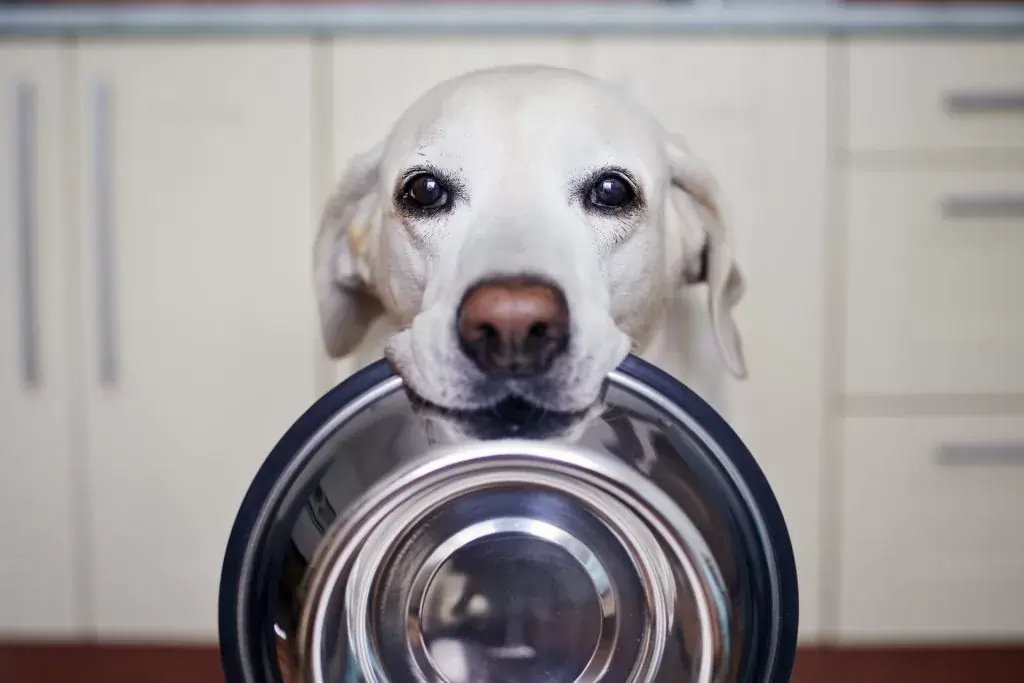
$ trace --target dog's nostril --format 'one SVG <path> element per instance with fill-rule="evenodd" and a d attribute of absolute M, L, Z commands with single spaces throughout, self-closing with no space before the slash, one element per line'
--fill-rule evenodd
<path fill-rule="evenodd" d="M 484 282 L 470 290 L 459 307 L 458 316 L 458 333 L 463 351 L 485 372 L 491 375 L 525 377 L 543 372 L 567 346 L 569 323 L 569 311 L 564 295 L 552 285 L 534 279 L 520 278 L 505 278 Z"/>
<path fill-rule="evenodd" d="M 485 323 L 478 326 L 479 337 L 484 340 L 491 341 L 496 340 L 499 336 L 498 330 L 490 324 Z"/>
<path fill-rule="evenodd" d="M 529 330 L 528 335 L 530 337 L 537 340 L 542 340 L 547 338 L 549 329 L 549 325 L 547 323 L 539 322 L 532 325 Z"/>

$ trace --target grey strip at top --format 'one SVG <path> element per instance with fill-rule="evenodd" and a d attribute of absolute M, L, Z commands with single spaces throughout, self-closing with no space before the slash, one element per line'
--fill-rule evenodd
<path fill-rule="evenodd" d="M 459 3 L 397 2 L 334 5 L 130 6 L 0 6 L 0 36 L 230 35 L 321 35 L 409 33 L 422 34 L 553 34 L 557 35 L 711 33 L 798 35 L 937 34 L 1024 35 L 1024 5 L 969 6 L 842 5 L 834 0 L 765 2 L 710 0 L 679 2 L 569 4 L 534 2 L 477 5 L 465 0 Z"/>

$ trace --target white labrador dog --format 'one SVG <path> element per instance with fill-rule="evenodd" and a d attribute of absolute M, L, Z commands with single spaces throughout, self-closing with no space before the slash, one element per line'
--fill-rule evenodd
<path fill-rule="evenodd" d="M 449 422 L 471 423 L 477 415 L 506 415 L 502 407 L 577 418 L 597 411 L 604 377 L 632 350 L 673 373 L 711 400 L 722 375 L 746 376 L 745 359 L 733 312 L 744 290 L 711 174 L 678 137 L 666 131 L 648 112 L 609 85 L 575 71 L 543 66 L 514 66 L 472 72 L 437 85 L 406 109 L 386 138 L 351 162 L 325 209 L 315 247 L 315 276 L 323 339 L 330 357 L 353 356 L 358 366 L 385 354 L 421 403 Z M 432 645 L 432 655 L 451 682 L 504 681 L 499 658 L 457 640 L 441 639 Z M 473 591 L 454 585 L 445 623 L 457 624 L 456 599 Z"/>
<path fill-rule="evenodd" d="M 315 247 L 315 276 L 323 340 L 332 358 L 355 354 L 368 361 L 383 352 L 422 403 L 451 415 L 468 415 L 510 403 L 566 415 L 584 412 L 597 401 L 604 377 L 631 351 L 661 364 L 688 382 L 700 384 L 686 373 L 709 369 L 710 359 L 694 360 L 697 319 L 691 311 L 669 309 L 688 300 L 683 288 L 705 286 L 703 322 L 724 369 L 741 378 L 746 372 L 740 337 L 732 315 L 745 287 L 723 224 L 713 176 L 677 136 L 666 131 L 647 111 L 606 83 L 569 69 L 522 65 L 480 70 L 441 83 L 410 105 L 384 140 L 352 160 L 326 207 Z"/>

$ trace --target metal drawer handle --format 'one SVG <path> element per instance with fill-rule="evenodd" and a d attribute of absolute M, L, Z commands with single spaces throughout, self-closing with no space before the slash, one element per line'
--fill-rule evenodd
<path fill-rule="evenodd" d="M 1018 442 L 995 442 L 980 444 L 976 443 L 956 444 L 945 444 L 940 446 L 936 454 L 936 459 L 940 464 L 955 466 L 1009 464 L 1024 465 L 1024 443 Z"/>
<path fill-rule="evenodd" d="M 1020 195 L 954 195 L 944 198 L 941 203 L 941 209 L 943 217 L 949 219 L 983 219 L 1006 218 L 1024 218 L 1024 194 Z"/>
<path fill-rule="evenodd" d="M 116 266 L 114 249 L 115 245 L 113 230 L 112 202 L 111 133 L 110 125 L 111 95 L 109 85 L 100 83 L 96 86 L 94 92 L 94 202 L 94 238 L 96 274 L 99 371 L 101 382 L 109 387 L 117 382 L 118 368 L 117 324 L 114 275 Z"/>
<path fill-rule="evenodd" d="M 36 144 L 37 140 L 36 121 L 36 90 L 31 84 L 21 83 L 16 88 L 15 136 L 16 200 L 17 249 L 16 253 L 19 288 L 19 322 L 22 380 L 28 387 L 38 386 L 40 371 L 38 336 L 38 316 L 36 284 L 37 272 L 36 249 Z"/>
<path fill-rule="evenodd" d="M 1024 91 L 1008 91 L 996 90 L 980 91 L 960 91 L 947 94 L 944 99 L 944 105 L 946 110 L 955 115 L 986 113 L 1024 113 Z"/>

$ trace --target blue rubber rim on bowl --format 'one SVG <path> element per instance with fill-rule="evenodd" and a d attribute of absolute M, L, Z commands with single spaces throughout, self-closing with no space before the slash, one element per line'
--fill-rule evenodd
<path fill-rule="evenodd" d="M 628 355 L 616 369 L 621 373 L 648 386 L 673 403 L 700 425 L 722 450 L 741 478 L 755 504 L 770 541 L 777 579 L 779 625 L 772 674 L 766 683 L 789 683 L 793 669 L 798 635 L 799 601 L 797 570 L 788 528 L 777 500 L 762 470 L 745 444 L 725 420 L 695 392 L 662 370 L 634 355 Z M 273 448 L 255 475 L 240 505 L 230 532 L 222 566 L 218 603 L 218 629 L 221 661 L 226 683 L 246 683 L 240 649 L 242 635 L 238 627 L 239 593 L 246 551 L 261 511 L 275 483 L 293 457 L 335 414 L 369 390 L 393 376 L 393 372 L 383 359 L 361 369 L 328 391 L 300 416 Z M 262 634 L 250 633 L 254 644 Z M 250 610 L 259 605 L 243 604 L 243 609 Z M 247 604 L 253 601 L 251 591 L 245 597 Z M 762 683 L 758 681 L 743 681 L 737 683 Z"/>

